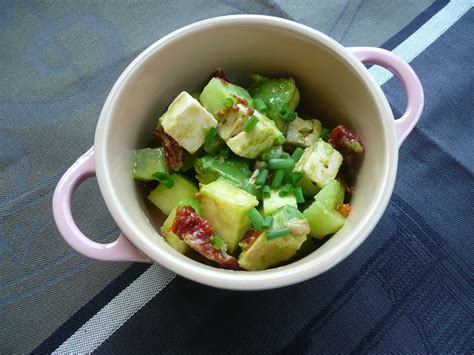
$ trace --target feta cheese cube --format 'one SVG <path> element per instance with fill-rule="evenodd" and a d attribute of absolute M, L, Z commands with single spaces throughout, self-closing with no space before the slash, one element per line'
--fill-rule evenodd
<path fill-rule="evenodd" d="M 210 129 L 217 126 L 217 120 L 195 99 L 189 93 L 182 91 L 175 99 L 168 108 L 167 112 L 160 118 L 160 122 L 165 132 L 177 141 L 179 145 L 192 154 L 196 152 L 203 144 L 207 134 Z"/>
<path fill-rule="evenodd" d="M 342 155 L 329 144 L 320 139 L 315 144 L 305 149 L 303 154 L 293 170 L 304 174 L 300 183 L 302 187 L 311 192 L 316 192 L 325 186 L 335 178 L 342 163 L 343 159 Z"/>

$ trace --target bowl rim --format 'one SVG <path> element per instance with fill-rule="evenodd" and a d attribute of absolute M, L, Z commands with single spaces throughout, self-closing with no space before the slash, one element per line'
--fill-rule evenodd
<path fill-rule="evenodd" d="M 172 271 L 184 277 L 200 283 L 215 287 L 236 290 L 261 290 L 285 286 L 301 282 L 329 270 L 353 252 L 368 236 L 380 219 L 388 204 L 394 186 L 398 161 L 398 147 L 393 116 L 385 95 L 361 62 L 344 47 L 329 36 L 307 26 L 286 19 L 261 15 L 228 15 L 203 20 L 183 27 L 163 37 L 152 44 L 134 59 L 122 73 L 111 89 L 101 112 L 95 134 L 95 158 L 97 179 L 107 207 L 118 226 L 132 243 L 152 260 L 157 262 Z M 294 263 L 276 268 L 255 272 L 225 270 L 203 264 L 189 258 L 180 258 L 153 243 L 148 235 L 139 229 L 127 215 L 126 208 L 121 204 L 113 187 L 113 180 L 107 168 L 106 160 L 107 134 L 110 128 L 109 119 L 122 90 L 133 73 L 148 61 L 154 53 L 170 43 L 198 31 L 211 28 L 238 24 L 243 25 L 262 25 L 281 28 L 318 41 L 335 54 L 353 69 L 370 93 L 382 117 L 382 125 L 387 134 L 386 144 L 387 148 L 386 158 L 388 161 L 383 176 L 383 188 L 361 222 L 357 223 L 352 235 L 324 254 L 315 259 L 295 265 Z"/>

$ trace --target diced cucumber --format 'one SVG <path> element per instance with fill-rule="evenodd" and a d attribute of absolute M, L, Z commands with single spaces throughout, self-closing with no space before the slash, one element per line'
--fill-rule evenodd
<path fill-rule="evenodd" d="M 194 153 L 204 144 L 205 138 L 210 129 L 217 126 L 217 122 L 211 114 L 195 99 L 190 95 L 183 91 L 176 98 L 171 104 L 165 114 L 160 118 L 160 122 L 165 132 L 177 141 L 179 145 L 192 154 Z"/>
<path fill-rule="evenodd" d="M 326 209 L 331 210 L 335 209 L 336 207 L 344 202 L 344 197 L 345 191 L 344 187 L 340 181 L 335 179 L 326 185 L 315 197 L 315 201 L 319 201 Z"/>
<path fill-rule="evenodd" d="M 217 156 L 205 156 L 195 161 L 195 169 L 198 175 L 196 177 L 201 183 L 206 184 L 211 183 L 221 177 L 226 179 L 235 185 L 254 195 L 256 194 L 256 189 L 251 186 L 249 182 L 249 178 L 252 174 L 247 164 L 244 160 L 236 158 L 231 158 L 223 159 Z"/>
<path fill-rule="evenodd" d="M 279 209 L 284 206 L 291 206 L 297 208 L 297 202 L 295 196 L 292 194 L 282 197 L 279 195 L 280 189 L 275 190 L 271 190 L 270 197 L 263 199 L 263 212 L 264 216 L 270 215 Z"/>
<path fill-rule="evenodd" d="M 337 232 L 344 224 L 346 220 L 342 215 L 335 210 L 330 210 L 324 207 L 320 201 L 314 201 L 303 213 L 307 220 L 310 226 L 311 231 L 310 234 L 312 236 L 320 239 L 326 236 Z"/>
<path fill-rule="evenodd" d="M 152 175 L 157 172 L 165 173 L 169 170 L 166 161 L 164 151 L 162 148 L 146 148 L 144 149 L 139 149 L 134 151 L 134 161 L 133 174 L 135 179 L 145 181 L 152 181 L 156 179 Z"/>
<path fill-rule="evenodd" d="M 231 98 L 235 101 L 235 97 L 240 98 L 245 100 L 251 105 L 252 99 L 249 93 L 243 88 L 236 85 L 230 83 L 222 79 L 216 78 L 212 78 L 203 90 L 199 98 L 200 101 L 203 105 L 216 119 L 221 120 L 216 113 L 226 108 L 224 103 L 227 98 Z"/>
<path fill-rule="evenodd" d="M 174 187 L 168 188 L 163 184 L 158 185 L 158 186 L 148 194 L 148 199 L 160 209 L 164 214 L 169 215 L 178 202 L 185 199 L 193 199 L 198 191 L 198 189 L 192 181 L 186 177 L 180 174 L 175 173 L 170 176 L 174 182 Z"/>
<path fill-rule="evenodd" d="M 250 225 L 250 222 L 246 214 L 247 210 L 258 205 L 258 201 L 256 197 L 237 187 L 225 179 L 221 178 L 211 183 L 203 186 L 202 185 L 198 198 L 201 207 L 203 218 L 209 221 L 214 228 L 216 234 L 220 236 L 227 244 L 229 253 L 233 253 Z"/>
<path fill-rule="evenodd" d="M 303 177 L 300 183 L 302 187 L 308 189 L 312 184 L 319 190 L 335 179 L 343 159 L 342 155 L 329 144 L 320 139 L 315 144 L 305 149 L 303 154 L 300 159 L 296 164 L 294 171 L 303 173 Z M 316 189 L 312 189 L 310 192 L 314 191 Z"/>

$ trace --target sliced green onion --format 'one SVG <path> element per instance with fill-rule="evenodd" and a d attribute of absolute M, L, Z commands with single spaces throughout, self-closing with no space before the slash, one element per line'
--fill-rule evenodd
<path fill-rule="evenodd" d="M 288 109 L 286 108 L 282 108 L 280 111 L 280 116 L 283 116 L 287 114 L 288 113 Z"/>
<path fill-rule="evenodd" d="M 285 114 L 281 115 L 281 118 L 288 122 L 291 122 L 295 120 L 297 116 L 295 112 L 291 111 L 287 111 Z"/>
<path fill-rule="evenodd" d="M 267 198 L 271 196 L 271 189 L 269 185 L 264 185 L 262 189 L 262 196 L 265 198 Z"/>
<path fill-rule="evenodd" d="M 291 156 L 292 159 L 296 162 L 298 162 L 302 155 L 303 155 L 304 151 L 302 148 L 298 147 L 299 148 L 296 148 Z"/>
<path fill-rule="evenodd" d="M 252 226 L 256 229 L 261 229 L 263 222 L 264 224 L 264 219 L 255 207 L 253 207 L 246 212 L 247 217 L 250 219 Z"/>
<path fill-rule="evenodd" d="M 277 188 L 281 186 L 285 174 L 285 170 L 277 170 L 274 175 L 273 178 L 271 185 L 272 188 Z"/>
<path fill-rule="evenodd" d="M 268 163 L 269 168 L 275 170 L 280 169 L 291 170 L 294 168 L 295 162 L 291 159 L 283 159 L 279 158 L 281 159 L 270 159 Z"/>
<path fill-rule="evenodd" d="M 322 140 L 326 139 L 327 135 L 329 134 L 330 130 L 326 128 L 323 128 L 321 131 L 319 138 L 324 139 Z"/>
<path fill-rule="evenodd" d="M 257 186 L 261 186 L 264 185 L 266 180 L 268 176 L 268 170 L 266 169 L 261 169 L 255 181 L 255 183 Z"/>
<path fill-rule="evenodd" d="M 270 148 L 264 151 L 261 155 L 261 159 L 265 161 L 267 161 L 274 158 L 279 158 L 282 153 L 282 151 L 281 147 L 277 148 Z"/>
<path fill-rule="evenodd" d="M 305 202 L 305 201 L 302 188 L 301 187 L 297 187 L 293 189 L 293 195 L 295 196 L 297 203 L 301 203 Z"/>
<path fill-rule="evenodd" d="M 272 224 L 273 220 L 273 217 L 271 216 L 267 216 L 267 218 L 266 216 L 262 225 L 262 229 L 269 229 Z"/>
<path fill-rule="evenodd" d="M 288 196 L 290 192 L 293 187 L 292 184 L 287 183 L 280 191 L 279 194 L 280 197 L 284 197 Z"/>
<path fill-rule="evenodd" d="M 204 145 L 211 145 L 213 141 L 217 134 L 217 131 L 215 127 L 211 127 L 206 136 Z"/>
<path fill-rule="evenodd" d="M 284 179 L 283 180 L 283 184 L 284 184 L 292 183 L 292 172 L 289 170 L 288 169 L 285 173 Z"/>
<path fill-rule="evenodd" d="M 267 233 L 267 240 L 272 240 L 277 238 L 286 236 L 290 235 L 290 230 L 287 228 L 283 228 L 279 229 L 273 230 Z"/>
<path fill-rule="evenodd" d="M 168 188 L 170 188 L 174 186 L 174 181 L 168 174 L 160 172 L 157 172 L 153 174 L 153 177 Z"/>
<path fill-rule="evenodd" d="M 266 111 L 268 109 L 265 103 L 262 99 L 257 97 L 258 98 L 254 98 L 253 101 L 254 106 L 257 111 L 262 112 Z"/>
<path fill-rule="evenodd" d="M 252 115 L 245 124 L 244 123 L 243 129 L 245 132 L 249 132 L 255 127 L 258 122 L 258 118 L 256 116 Z"/>
<path fill-rule="evenodd" d="M 290 155 L 286 152 L 282 152 L 282 153 L 279 158 L 282 159 L 289 159 L 290 157 Z"/>
<path fill-rule="evenodd" d="M 224 101 L 224 105 L 226 108 L 230 108 L 234 105 L 234 101 L 231 97 L 227 97 Z"/>
<path fill-rule="evenodd" d="M 224 247 L 225 243 L 223 239 L 216 235 L 215 235 L 210 238 L 211 245 L 212 245 L 214 249 L 220 250 Z"/>
<path fill-rule="evenodd" d="M 294 171 L 296 172 L 292 172 L 291 175 L 292 183 L 295 184 L 299 181 L 300 181 L 303 175 L 303 173 L 298 171 Z"/>

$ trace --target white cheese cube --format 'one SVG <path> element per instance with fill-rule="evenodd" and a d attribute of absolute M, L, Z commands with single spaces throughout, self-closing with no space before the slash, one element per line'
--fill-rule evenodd
<path fill-rule="evenodd" d="M 321 122 L 316 119 L 311 119 L 305 120 L 298 117 L 287 125 L 286 142 L 293 145 L 305 148 L 315 144 L 319 137 L 321 133 Z"/>
<path fill-rule="evenodd" d="M 315 144 L 305 149 L 303 154 L 293 170 L 304 174 L 301 183 L 302 186 L 311 192 L 315 192 L 325 186 L 335 178 L 342 163 L 343 159 L 342 155 L 329 144 L 320 139 Z M 311 189 L 311 185 L 315 188 Z"/>
<path fill-rule="evenodd" d="M 196 152 L 203 144 L 207 134 L 211 127 L 216 127 L 218 122 L 199 102 L 186 92 L 182 91 L 175 99 L 168 108 L 167 112 L 160 118 L 160 122 L 165 132 L 177 141 L 179 145 L 192 154 Z"/>

